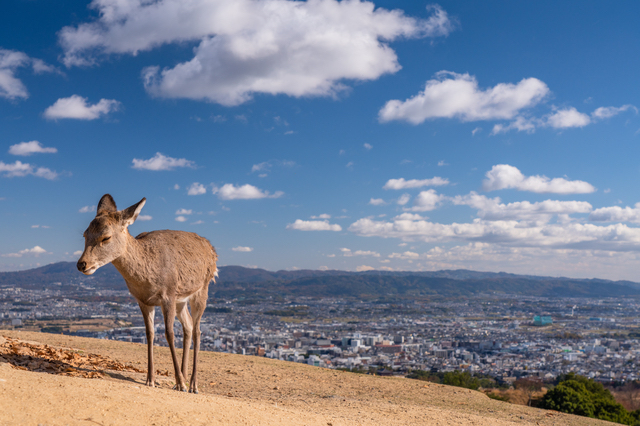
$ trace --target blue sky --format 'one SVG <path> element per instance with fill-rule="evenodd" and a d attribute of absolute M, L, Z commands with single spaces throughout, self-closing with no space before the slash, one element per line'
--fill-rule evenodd
<path fill-rule="evenodd" d="M 129 230 L 134 234 L 155 229 L 178 229 L 196 232 L 210 239 L 219 252 L 221 265 L 257 266 L 268 269 L 425 270 L 460 268 L 544 275 L 637 280 L 640 244 L 640 195 L 636 185 L 640 177 L 640 86 L 638 82 L 640 31 L 637 22 L 640 6 L 632 2 L 481 2 L 351 1 L 106 0 L 84 1 L 7 0 L 1 4 L 0 29 L 0 270 L 18 270 L 63 260 L 76 261 L 83 246 L 82 233 L 94 215 L 97 202 L 104 193 L 112 193 L 120 209 L 147 198 L 141 217 Z"/>

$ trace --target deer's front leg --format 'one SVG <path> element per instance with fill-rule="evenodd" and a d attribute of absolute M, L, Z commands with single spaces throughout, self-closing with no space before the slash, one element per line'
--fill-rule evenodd
<path fill-rule="evenodd" d="M 165 334 L 171 353 L 175 372 L 176 384 L 176 389 L 180 391 L 187 391 L 187 389 L 178 359 L 174 342 L 174 332 L 173 328 L 175 319 L 176 311 L 175 300 L 163 301 L 162 308 L 165 324 Z"/>
<path fill-rule="evenodd" d="M 146 334 L 148 349 L 148 368 L 146 384 L 148 386 L 155 387 L 155 373 L 153 353 L 154 333 L 154 325 L 155 307 L 138 302 L 139 306 L 141 310 L 145 325 Z"/>

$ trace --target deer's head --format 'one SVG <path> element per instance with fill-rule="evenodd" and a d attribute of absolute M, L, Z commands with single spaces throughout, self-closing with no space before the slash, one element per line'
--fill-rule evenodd
<path fill-rule="evenodd" d="M 78 270 L 86 275 L 91 275 L 99 268 L 120 257 L 127 250 L 128 226 L 134 223 L 145 203 L 146 198 L 124 210 L 118 211 L 114 200 L 109 194 L 105 194 L 98 204 L 96 216 L 84 233 L 85 243 L 84 251 L 77 263 Z"/>

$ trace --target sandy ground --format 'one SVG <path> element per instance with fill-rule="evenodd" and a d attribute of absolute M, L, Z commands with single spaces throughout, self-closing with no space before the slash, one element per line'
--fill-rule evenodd
<path fill-rule="evenodd" d="M 610 423 L 491 400 L 480 392 L 400 378 L 385 378 L 337 371 L 263 358 L 201 351 L 199 363 L 200 395 L 173 391 L 173 374 L 157 376 L 159 388 L 144 387 L 146 375 L 146 345 L 30 332 L 0 331 L 0 345 L 5 355 L 0 358 L 0 425 L 113 425 L 134 424 L 157 425 L 191 424 L 196 425 L 318 425 L 326 426 L 365 425 L 605 425 Z M 156 369 L 172 371 L 168 348 L 155 347 Z M 8 358 L 22 365 L 21 369 L 7 362 Z"/>

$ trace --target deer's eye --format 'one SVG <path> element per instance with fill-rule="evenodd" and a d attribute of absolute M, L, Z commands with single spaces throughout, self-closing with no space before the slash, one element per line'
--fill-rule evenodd
<path fill-rule="evenodd" d="M 109 236 L 104 238 L 100 241 L 103 243 L 104 243 L 111 239 L 111 236 Z"/>

